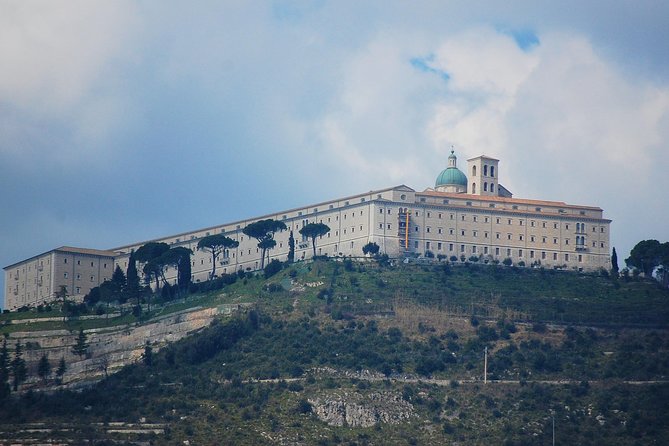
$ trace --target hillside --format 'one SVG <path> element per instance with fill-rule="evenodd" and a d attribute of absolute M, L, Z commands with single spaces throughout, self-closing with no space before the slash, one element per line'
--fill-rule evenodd
<path fill-rule="evenodd" d="M 220 317 L 199 333 L 174 343 L 81 392 L 62 391 L 51 395 L 34 392 L 4 402 L 0 411 L 0 440 L 30 438 L 37 442 L 91 439 L 120 443 L 189 444 L 551 444 L 554 418 L 556 444 L 666 444 L 669 438 L 666 406 L 669 399 L 669 293 L 651 282 L 615 280 L 597 275 L 476 265 L 420 265 L 380 266 L 375 263 L 319 261 L 292 265 L 266 280 L 260 275 L 237 280 L 221 289 L 190 297 L 181 306 L 253 303 L 254 309 L 228 317 Z M 483 383 L 484 349 L 488 351 L 488 383 Z"/>

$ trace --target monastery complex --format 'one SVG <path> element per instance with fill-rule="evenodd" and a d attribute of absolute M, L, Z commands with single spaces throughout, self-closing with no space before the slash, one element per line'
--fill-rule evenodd
<path fill-rule="evenodd" d="M 271 259 L 286 260 L 289 252 L 289 236 L 291 229 L 296 240 L 295 261 L 312 257 L 311 241 L 300 237 L 298 230 L 308 223 L 322 222 L 330 227 L 331 231 L 317 241 L 317 255 L 362 257 L 362 247 L 369 242 L 378 243 L 381 252 L 395 258 L 422 256 L 445 259 L 478 257 L 482 262 L 501 261 L 509 257 L 515 265 L 522 261 L 525 265 L 588 271 L 610 267 L 610 220 L 604 218 L 600 207 L 572 205 L 561 202 L 518 199 L 499 183 L 499 160 L 485 156 L 468 159 L 467 175 L 458 168 L 456 155 L 451 151 L 447 167 L 438 176 L 434 187 L 421 192 L 403 185 L 333 200 L 152 240 L 192 249 L 192 281 L 206 281 L 212 268 L 210 253 L 196 250 L 198 241 L 208 235 L 222 233 L 238 241 L 239 246 L 222 254 L 216 272 L 231 273 L 241 270 L 256 270 L 260 268 L 260 252 L 256 240 L 243 235 L 242 229 L 253 222 L 268 218 L 283 221 L 289 229 L 275 235 L 276 247 L 268 252 Z M 5 267 L 4 308 L 12 310 L 25 306 L 34 306 L 54 300 L 56 294 L 64 285 L 69 295 L 79 301 L 93 288 L 110 279 L 117 264 L 126 272 L 130 252 L 148 242 L 144 241 L 106 250 L 60 247 Z M 166 276 L 171 283 L 176 282 L 176 271 L 170 270 Z"/>

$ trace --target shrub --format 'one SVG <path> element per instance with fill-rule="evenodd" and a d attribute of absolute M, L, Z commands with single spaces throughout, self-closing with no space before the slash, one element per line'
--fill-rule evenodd
<path fill-rule="evenodd" d="M 457 262 L 458 260 L 458 258 L 454 255 L 450 257 L 450 261 L 453 262 Z"/>
<path fill-rule="evenodd" d="M 281 271 L 283 265 L 284 264 L 276 259 L 273 259 L 270 263 L 265 266 L 264 271 L 264 275 L 266 279 L 271 277 Z"/>
<path fill-rule="evenodd" d="M 429 250 L 425 251 L 425 254 L 424 254 L 426 258 L 434 258 L 435 256 L 433 252 Z"/>
<path fill-rule="evenodd" d="M 512 259 L 507 257 L 501 262 L 506 266 L 511 266 L 513 263 Z"/>

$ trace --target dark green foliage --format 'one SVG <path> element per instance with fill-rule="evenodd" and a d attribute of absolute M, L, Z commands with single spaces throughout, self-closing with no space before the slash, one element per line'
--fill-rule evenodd
<path fill-rule="evenodd" d="M 11 366 L 13 378 L 13 387 L 14 391 L 18 390 L 18 386 L 27 379 L 27 369 L 25 361 L 23 358 L 23 353 L 21 343 L 17 342 L 15 346 L 14 356 L 11 363 Z"/>
<path fill-rule="evenodd" d="M 379 253 L 380 248 L 378 244 L 374 242 L 369 242 L 363 246 L 362 249 L 363 254 L 367 255 L 368 254 L 375 256 Z"/>
<path fill-rule="evenodd" d="M 321 237 L 328 233 L 330 230 L 329 226 L 323 223 L 308 223 L 302 227 L 299 231 L 302 236 L 312 239 L 313 256 L 316 257 L 316 238 Z"/>
<path fill-rule="evenodd" d="M 8 396 L 10 392 L 10 387 L 8 382 L 9 378 L 9 372 L 10 360 L 9 353 L 7 345 L 7 338 L 3 339 L 3 343 L 2 347 L 0 351 L 0 400 L 1 400 Z"/>
<path fill-rule="evenodd" d="M 87 336 L 82 328 L 80 330 L 76 340 L 76 344 L 72 348 L 72 352 L 80 357 L 85 356 L 88 352 L 89 345 L 87 342 Z"/>
<path fill-rule="evenodd" d="M 612 274 L 617 276 L 619 272 L 618 258 L 617 253 L 615 247 L 613 247 L 611 259 L 612 268 L 611 269 Z"/>
<path fill-rule="evenodd" d="M 56 371 L 56 374 L 58 382 L 62 382 L 62 378 L 65 373 L 67 369 L 66 363 L 64 357 L 61 357 L 58 367 Z"/>
<path fill-rule="evenodd" d="M 42 380 L 46 380 L 50 376 L 51 372 L 51 366 L 48 357 L 45 352 L 41 357 L 38 364 L 38 375 Z"/>
<path fill-rule="evenodd" d="M 629 256 L 625 261 L 628 267 L 633 267 L 643 272 L 645 277 L 651 277 L 654 269 L 660 265 L 669 264 L 669 242 L 660 244 L 657 240 L 644 240 L 636 244 Z"/>
<path fill-rule="evenodd" d="M 513 263 L 512 259 L 507 257 L 501 262 L 506 266 L 511 266 Z"/>
<path fill-rule="evenodd" d="M 282 270 L 283 266 L 282 262 L 276 259 L 272 259 L 272 261 L 267 264 L 264 269 L 264 275 L 266 279 L 267 279 L 273 276 Z"/>
<path fill-rule="evenodd" d="M 292 263 L 294 262 L 295 254 L 295 241 L 293 233 L 291 229 L 289 236 L 288 245 L 289 243 L 289 251 L 287 259 L 288 263 Z"/>
<path fill-rule="evenodd" d="M 255 238 L 258 242 L 258 246 L 261 250 L 261 269 L 264 269 L 266 251 L 271 249 L 277 244 L 273 238 L 276 232 L 287 229 L 286 225 L 281 221 L 270 219 L 265 219 L 254 222 L 243 228 L 242 232 L 249 237 Z"/>
<path fill-rule="evenodd" d="M 139 278 L 137 270 L 135 253 L 133 249 L 130 254 L 126 274 L 126 293 L 129 299 L 135 298 L 138 296 L 140 287 Z"/>
<path fill-rule="evenodd" d="M 225 254 L 225 250 L 235 248 L 239 245 L 239 242 L 228 237 L 222 234 L 214 234 L 201 238 L 198 242 L 197 249 L 199 250 L 208 251 L 212 257 L 212 271 L 210 274 L 210 279 L 214 279 L 216 275 L 215 273 L 217 264 L 217 259 L 221 253 Z"/>
<path fill-rule="evenodd" d="M 142 356 L 143 364 L 150 368 L 153 364 L 153 350 L 151 346 L 148 341 L 147 341 L 145 345 L 144 352 Z"/>

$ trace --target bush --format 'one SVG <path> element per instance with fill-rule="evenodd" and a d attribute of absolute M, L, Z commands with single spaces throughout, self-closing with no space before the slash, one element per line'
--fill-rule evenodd
<path fill-rule="evenodd" d="M 266 265 L 264 269 L 264 273 L 265 279 L 269 278 L 281 271 L 283 265 L 284 264 L 276 259 L 273 259 L 270 263 Z"/>
<path fill-rule="evenodd" d="M 512 259 L 507 257 L 501 262 L 506 266 L 511 266 L 513 263 Z"/>
<path fill-rule="evenodd" d="M 433 252 L 429 250 L 425 251 L 425 254 L 424 254 L 426 258 L 434 258 L 435 256 Z"/>
<path fill-rule="evenodd" d="M 450 257 L 450 261 L 453 262 L 457 262 L 458 260 L 458 258 L 454 255 Z"/>
<path fill-rule="evenodd" d="M 312 412 L 312 407 L 310 403 L 305 399 L 300 399 L 297 404 L 296 411 L 299 414 L 307 414 Z"/>

